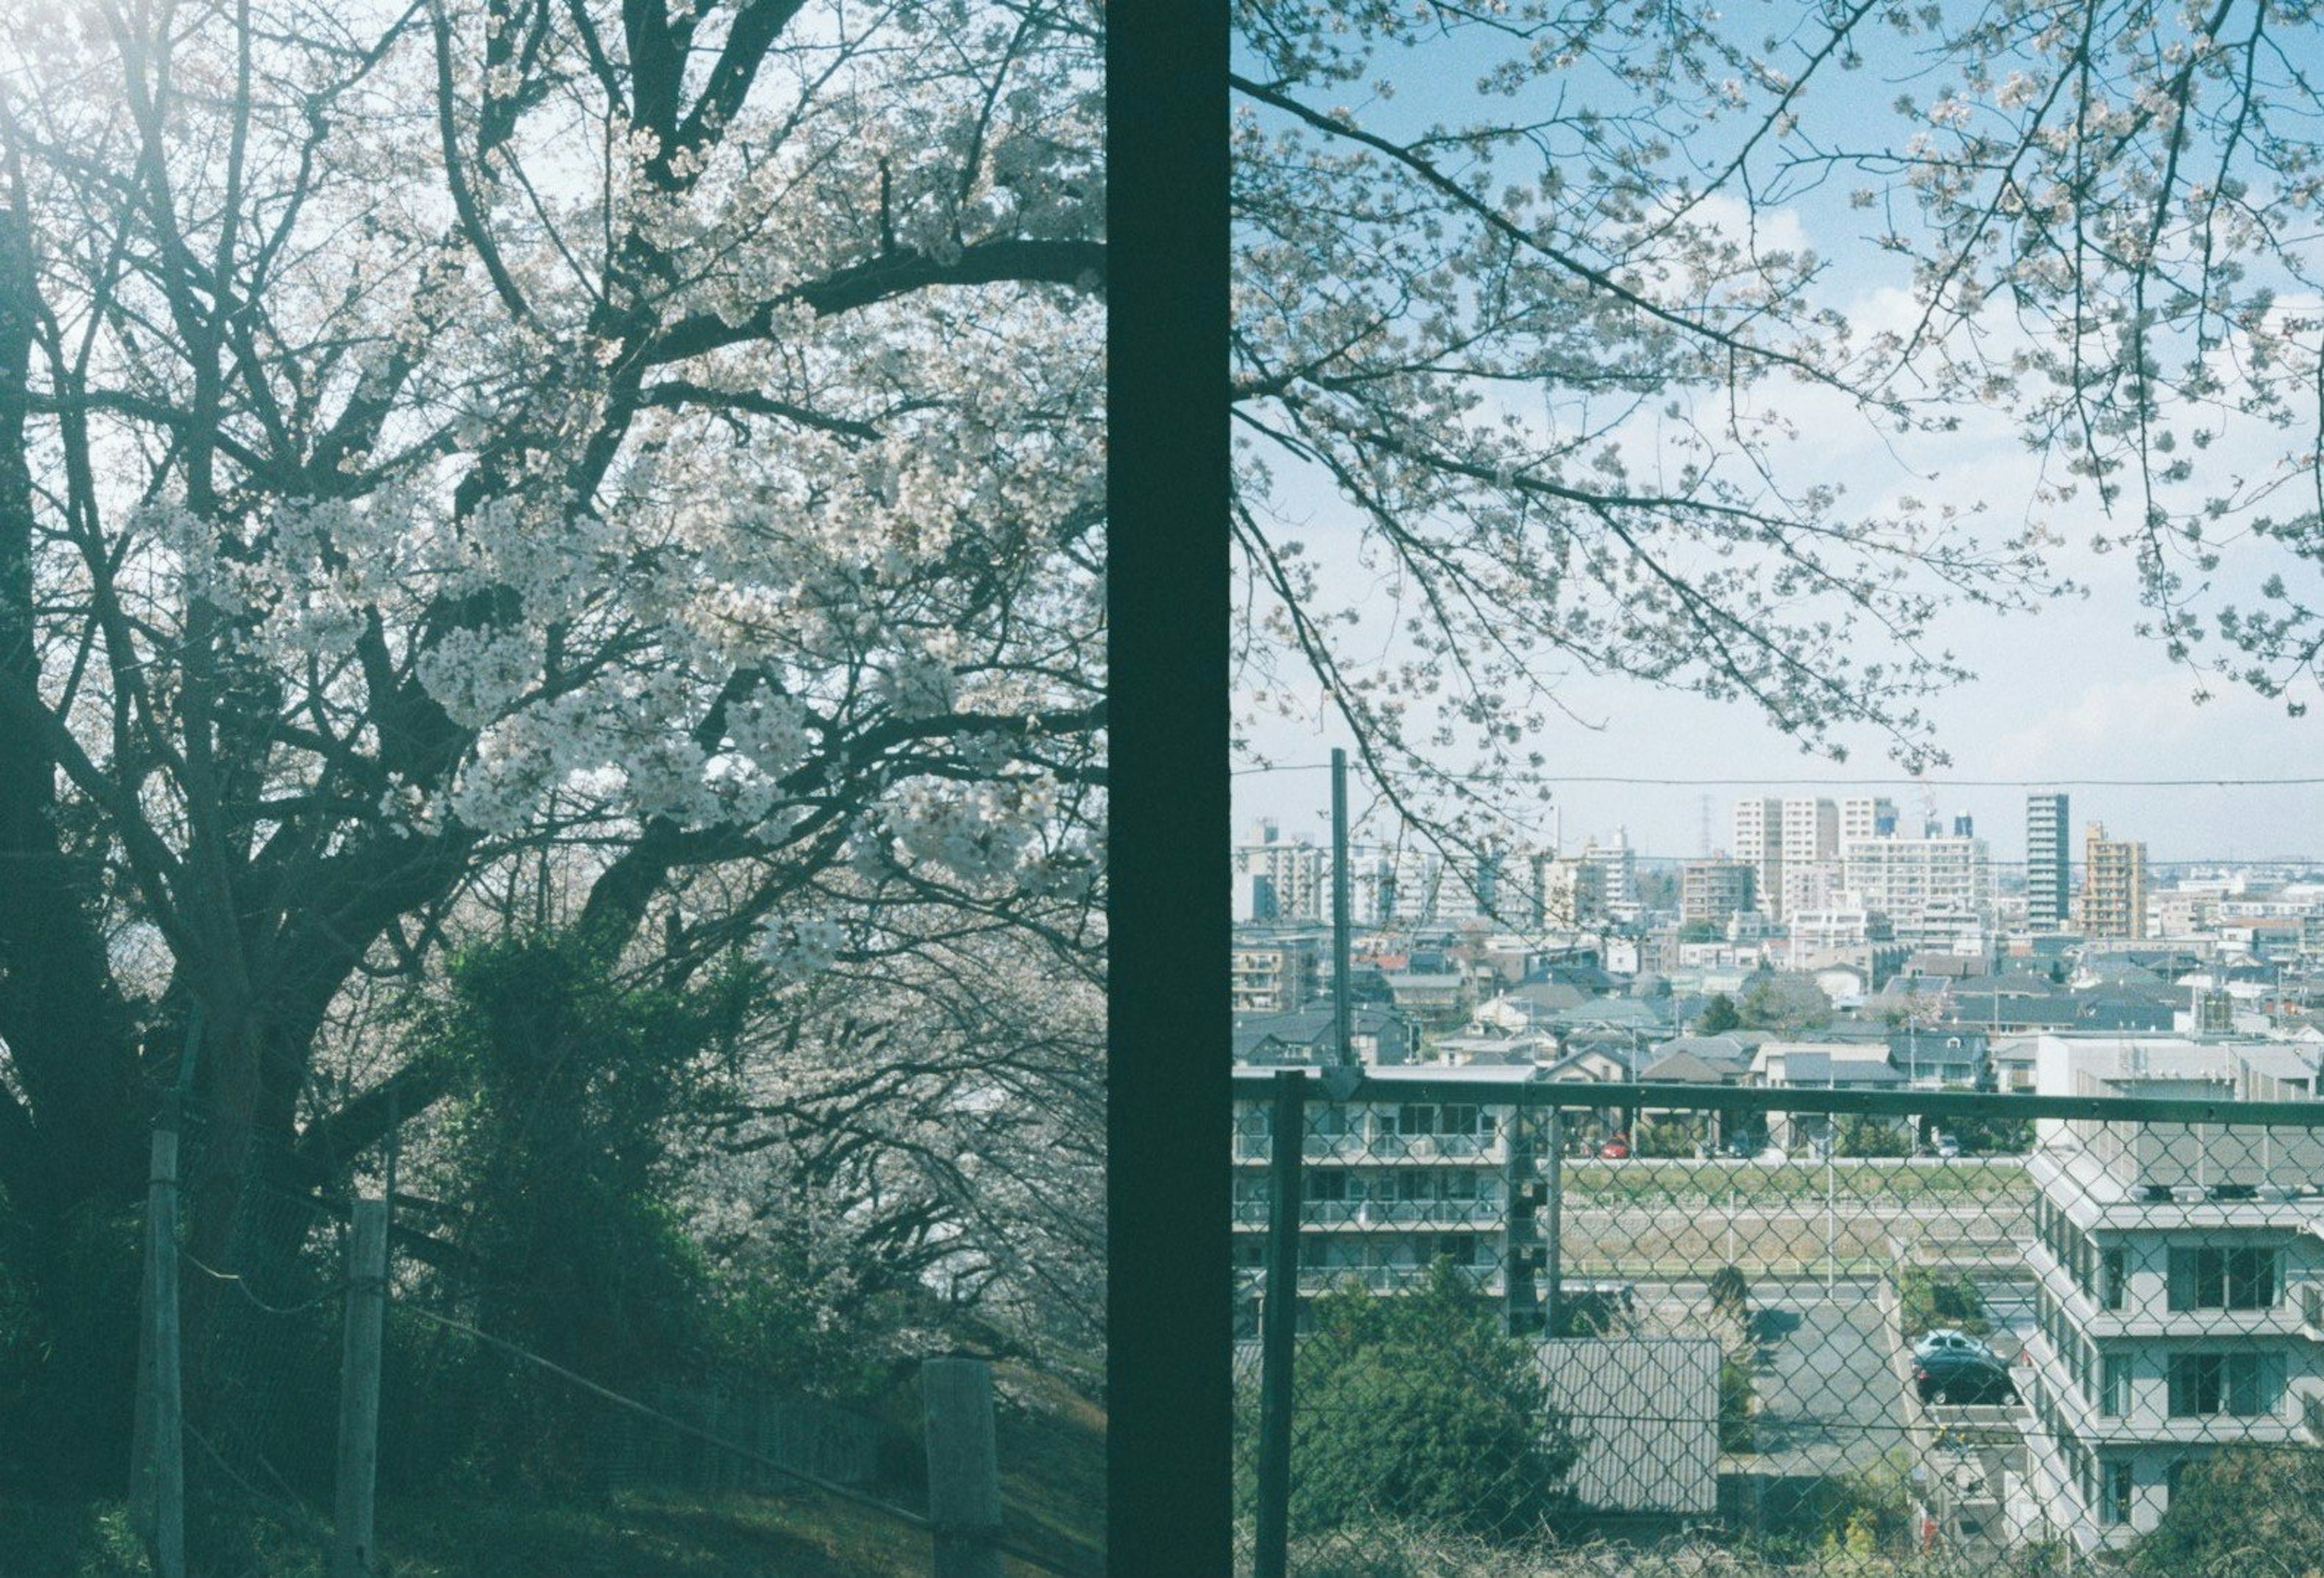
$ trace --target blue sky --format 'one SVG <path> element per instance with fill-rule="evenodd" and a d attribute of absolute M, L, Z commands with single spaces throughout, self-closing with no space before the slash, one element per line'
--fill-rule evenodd
<path fill-rule="evenodd" d="M 1928 704 L 1939 743 L 1954 762 L 1929 776 L 1940 813 L 1970 812 L 2002 860 L 2023 855 L 2024 789 L 1951 787 L 1953 781 L 2267 778 L 2324 772 L 2324 710 L 2291 719 L 2280 704 L 2227 688 L 2198 705 L 2196 679 L 2132 631 L 2139 614 L 2132 566 L 2122 553 L 2093 554 L 2087 541 L 2106 522 L 2088 497 L 2048 514 L 2069 541 L 2061 561 L 2090 594 L 2023 617 L 1957 608 L 1939 622 L 1935 642 L 1962 656 L 1978 678 Z M 1846 769 L 1807 756 L 1749 710 L 1617 682 L 1568 677 L 1557 692 L 1575 716 L 1536 742 L 1557 775 L 1755 780 L 1778 793 L 1777 781 L 1814 778 L 1840 792 L 1860 781 L 1901 777 L 1872 739 L 1858 738 Z M 1798 458 L 1867 503 L 1904 492 L 1965 504 L 1979 499 L 2002 521 L 2031 510 L 2043 457 L 2029 453 L 2001 412 L 1971 411 L 1959 433 L 1903 446 L 1888 443 L 1843 409 L 1818 411 L 1811 396 L 1798 396 L 1814 452 Z M 2144 838 L 2156 861 L 2324 854 L 2324 786 L 2134 788 L 2061 785 L 2073 796 L 2074 825 L 2102 818 L 2113 835 Z M 1627 826 L 1632 844 L 1652 854 L 1694 855 L 1702 846 L 1702 797 L 1710 796 L 1712 843 L 1723 845 L 1738 785 L 1658 788 L 1572 783 L 1555 789 L 1567 844 Z M 1832 300 L 1860 324 L 1902 310 L 1894 263 L 1864 243 L 1871 216 L 1849 208 L 1845 177 L 1760 217 L 1833 259 Z M 1396 100 L 1370 110 L 1404 125 L 1459 115 L 1475 59 L 1452 63 L 1415 51 L 1384 65 L 1401 86 Z M 1238 826 L 1263 815 L 1320 835 L 1328 789 L 1321 772 L 1249 774 L 1235 780 Z M 1907 80 L 1904 60 L 1876 58 L 1864 70 L 1839 78 L 1821 105 L 1839 117 L 1882 115 L 1900 91 L 1928 102 L 1936 79 Z M 1353 556 L 1352 515 L 1324 489 L 1293 483 L 1289 502 L 1312 521 L 1300 534 L 1316 557 Z M 1260 751 L 1280 762 L 1321 761 L 1339 740 L 1314 715 L 1263 723 L 1251 736 Z M 2249 471 L 2273 464 L 2284 435 L 2249 435 L 2214 451 L 2208 464 Z M 1796 14 L 1788 7 L 1749 5 L 1744 25 Z M 1894 785 L 1881 789 L 1916 817 L 1921 793 Z M 1393 589 L 1381 589 L 1367 605 L 1385 609 Z"/>

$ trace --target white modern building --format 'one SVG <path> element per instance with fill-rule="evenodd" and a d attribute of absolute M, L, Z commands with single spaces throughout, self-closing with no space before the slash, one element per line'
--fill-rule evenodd
<path fill-rule="evenodd" d="M 1595 867 L 1599 874 L 1603 903 L 1609 914 L 1617 918 L 1634 918 L 1639 909 L 1635 852 L 1628 841 L 1627 827 L 1618 828 L 1611 843 L 1602 846 L 1588 840 L 1579 856 L 1582 863 Z"/>
<path fill-rule="evenodd" d="M 1734 807 L 1732 856 L 1756 867 L 1755 891 L 1763 908 L 1771 915 L 1781 917 L 1783 891 L 1782 803 L 1775 798 L 1748 797 L 1738 800 Z"/>
<path fill-rule="evenodd" d="M 1839 810 L 1832 800 L 1815 798 L 1786 798 L 1781 802 L 1780 819 L 1781 854 L 1786 868 L 1836 858 L 1840 850 Z"/>
<path fill-rule="evenodd" d="M 2324 1129 L 2043 1120 L 2028 1170 L 2038 1189 L 2034 1240 L 2024 1251 L 2035 1280 L 2036 1332 L 2027 1340 L 2022 1391 L 2027 1471 L 2012 1514 L 2022 1533 L 2061 1535 L 2083 1551 L 2120 1544 L 2159 1522 L 2185 1465 L 2230 1444 L 2324 1445 Z M 2163 1039 L 2079 1039 L 2043 1035 L 2035 1047 L 2037 1088 L 2044 1094 L 2172 1096 L 2231 1101 L 2311 1099 L 2314 1075 L 2291 1047 Z"/>
<path fill-rule="evenodd" d="M 2029 794 L 2027 800 L 2026 923 L 2033 930 L 2057 932 L 2067 925 L 2071 909 L 2069 797 L 2062 792 Z"/>
<path fill-rule="evenodd" d="M 1898 837 L 1853 841 L 1842 849 L 1845 890 L 1858 905 L 1889 915 L 1902 937 L 1911 922 L 1930 912 L 1966 912 L 1981 918 L 1992 914 L 1995 885 L 1986 841 L 1973 836 L 1932 835 L 1915 838 Z"/>
<path fill-rule="evenodd" d="M 1311 842 L 1284 839 L 1275 821 L 1261 821 L 1250 837 L 1234 846 L 1234 918 L 1239 921 L 1313 922 L 1329 918 L 1329 853 Z"/>
<path fill-rule="evenodd" d="M 1858 840 L 1894 836 L 1897 830 L 1897 810 L 1894 802 L 1885 798 L 1872 797 L 1847 797 L 1838 801 L 1838 837 L 1841 844 Z"/>

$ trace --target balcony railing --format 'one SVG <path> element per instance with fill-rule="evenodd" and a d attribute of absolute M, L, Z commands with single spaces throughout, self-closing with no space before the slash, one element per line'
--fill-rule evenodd
<path fill-rule="evenodd" d="M 1332 1135 L 1305 1135 L 1301 1150 L 1304 1159 L 1356 1161 L 1381 1164 L 1450 1161 L 1494 1164 L 1507 1159 L 1507 1145 L 1499 1135 L 1406 1135 L 1352 1132 Z M 1263 1163 L 1271 1158 L 1272 1137 L 1239 1133 L 1233 1137 L 1232 1158 L 1238 1163 Z"/>
<path fill-rule="evenodd" d="M 1308 1201 L 1302 1204 L 1301 1217 L 1303 1227 L 1340 1227 L 1422 1230 L 1425 1229 L 1500 1228 L 1508 1217 L 1505 1204 L 1497 1199 L 1465 1200 Z M 1265 1199 L 1246 1199 L 1233 1203 L 1233 1222 L 1236 1226 L 1264 1227 L 1270 1222 L 1272 1205 Z"/>
<path fill-rule="evenodd" d="M 1346 1267 L 1302 1267 L 1298 1277 L 1302 1295 L 1322 1294 L 1356 1286 L 1373 1293 L 1398 1292 L 1418 1287 L 1434 1275 L 1434 1268 L 1429 1266 Z M 1497 1269 L 1464 1268 L 1484 1291 L 1500 1292 L 1503 1285 Z"/>

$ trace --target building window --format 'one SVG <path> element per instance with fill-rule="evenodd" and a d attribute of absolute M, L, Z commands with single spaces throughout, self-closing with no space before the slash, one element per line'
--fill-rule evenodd
<path fill-rule="evenodd" d="M 2283 1362 L 2281 1354 L 2241 1352 L 2180 1354 L 2171 1358 L 2168 1373 L 2169 1413 L 2178 1418 L 2225 1413 L 2246 1417 L 2267 1417 L 2278 1412 L 2283 1386 Z"/>
<path fill-rule="evenodd" d="M 2111 1461 L 2103 1464 L 2101 1518 L 2107 1525 L 2118 1526 L 2130 1521 L 2134 1481 L 2131 1463 L 2125 1461 Z"/>
<path fill-rule="evenodd" d="M 1405 1105 L 1397 1110 L 1396 1131 L 1404 1136 L 1425 1136 L 1436 1133 L 1437 1108 L 1428 1105 Z"/>
<path fill-rule="evenodd" d="M 2126 1252 L 2122 1247 L 2110 1247 L 2102 1250 L 2100 1294 L 2102 1306 L 2106 1311 L 2117 1312 L 2124 1308 L 2126 1285 Z"/>
<path fill-rule="evenodd" d="M 2169 1251 L 2169 1308 L 2174 1311 L 2202 1309 L 2255 1310 L 2273 1308 L 2278 1297 L 2277 1253 L 2273 1249 L 2182 1247 Z"/>
<path fill-rule="evenodd" d="M 1342 1171 L 1309 1171 L 1303 1174 L 1303 1197 L 1308 1202 L 1337 1203 L 1345 1201 L 1349 1195 L 1349 1175 Z"/>
<path fill-rule="evenodd" d="M 2099 1412 L 2103 1417 L 2120 1417 L 2128 1413 L 2132 1370 L 2130 1355 L 2108 1353 L 2102 1356 Z"/>
<path fill-rule="evenodd" d="M 2174 1417 L 2196 1417 L 2221 1412 L 2225 1399 L 2226 1355 L 2215 1354 L 2177 1354 L 2170 1359 L 2168 1374 L 2169 1414 Z"/>

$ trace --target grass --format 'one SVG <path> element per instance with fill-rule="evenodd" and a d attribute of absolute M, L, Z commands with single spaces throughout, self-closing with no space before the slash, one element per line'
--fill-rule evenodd
<path fill-rule="evenodd" d="M 930 1571 L 930 1540 L 923 1529 L 840 1497 L 812 1491 L 783 1496 L 637 1489 L 598 1505 L 541 1505 L 503 1497 L 383 1498 L 376 1517 L 385 1578 L 907 1578 Z M 996 1426 L 1008 1537 L 1068 1572 L 1102 1573 L 1105 1415 L 1054 1381 L 1001 1364 Z M 147 1565 L 119 1500 L 60 1501 L 0 1498 L 0 1578 L 147 1578 Z M 321 1578 L 327 1564 L 315 1528 L 254 1518 L 241 1527 L 248 1555 L 214 1578 Z M 1039 1567 L 1010 1558 L 1003 1565 L 1009 1578 L 1047 1578 Z"/>
<path fill-rule="evenodd" d="M 1619 1162 L 1567 1162 L 1561 1174 L 1567 1205 L 1738 1204 L 1746 1206 L 1824 1200 L 1828 1184 L 1842 1201 L 1882 1204 L 2021 1204 L 2030 1211 L 2034 1191 L 2020 1158 L 1967 1159 L 1934 1164 L 1885 1158 L 1854 1161 L 1843 1158 L 1828 1171 L 1822 1163 L 1788 1161 L 1772 1165 L 1733 1159 L 1704 1160 L 1637 1159 Z"/>
<path fill-rule="evenodd" d="M 1839 1546 L 1805 1553 L 1794 1559 L 1684 1536 L 1643 1545 L 1600 1540 L 1557 1546 L 1521 1541 L 1501 1544 L 1390 1525 L 1353 1529 L 1293 1544 L 1291 1568 L 1302 1578 L 2063 1578 L 2090 1572 L 2047 1548 L 2038 1547 L 2006 1555 L 1971 1556 L 1946 1551 L 1901 1553 Z M 1250 1571 L 1248 1557 L 1237 1564 L 1240 1573 Z"/>
<path fill-rule="evenodd" d="M 931 1548 L 925 1532 L 837 1498 L 813 1495 L 797 1498 L 654 1491 L 624 1493 L 609 1508 L 558 1507 L 455 1499 L 382 1502 L 378 1521 L 387 1578 L 890 1578 L 928 1572 Z M 0 1570 L 12 1578 L 145 1578 L 147 1567 L 118 1502 L 69 1503 L 0 1501 Z M 263 1520 L 245 1527 L 252 1555 L 228 1578 L 320 1578 L 327 1563 L 311 1533 Z M 1041 1569 L 1012 1560 L 1005 1564 L 1010 1578 L 1037 1578 Z M 1020 1526 L 1011 1534 L 1038 1550 L 1061 1543 L 1056 1536 L 1031 1540 Z M 1083 1553 L 1081 1570 L 1098 1571 L 1093 1552 Z"/>

